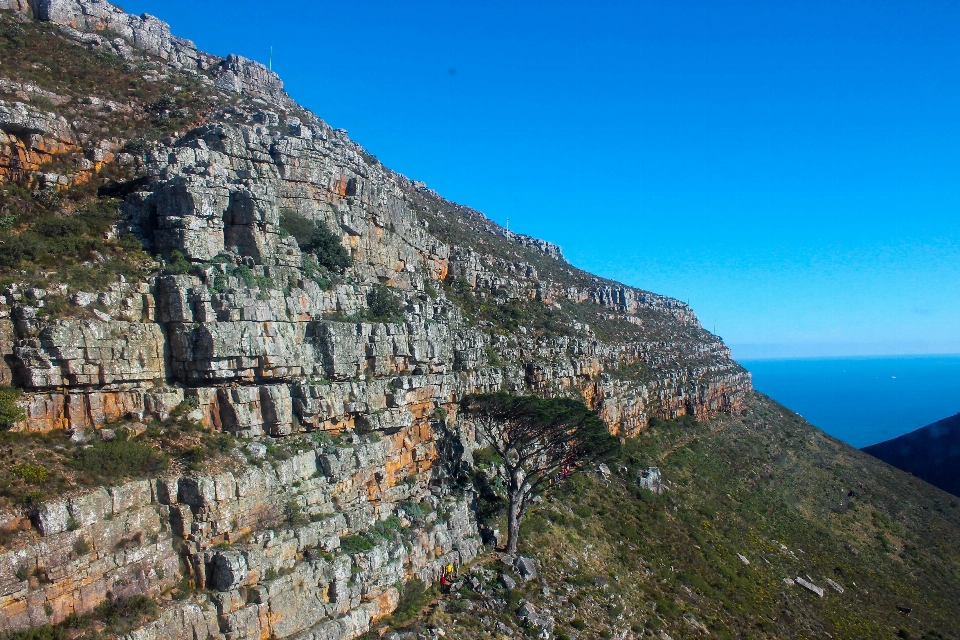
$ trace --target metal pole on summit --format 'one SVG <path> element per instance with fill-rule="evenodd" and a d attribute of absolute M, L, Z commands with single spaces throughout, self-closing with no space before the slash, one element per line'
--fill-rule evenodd
<path fill-rule="evenodd" d="M 272 64 L 273 48 L 271 44 L 270 48 L 269 65 L 269 69 L 272 73 Z"/>

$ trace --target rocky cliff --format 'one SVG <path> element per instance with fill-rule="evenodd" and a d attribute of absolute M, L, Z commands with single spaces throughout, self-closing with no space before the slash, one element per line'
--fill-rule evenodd
<path fill-rule="evenodd" d="M 60 194 L 82 193 L 118 204 L 120 214 L 83 268 L 101 272 L 98 277 L 66 279 L 56 260 L 26 258 L 8 271 L 0 304 L 1 382 L 23 389 L 15 433 L 64 432 L 78 443 L 104 442 L 120 428 L 162 430 L 185 413 L 203 429 L 239 437 L 223 471 L 172 468 L 169 473 L 10 507 L 2 519 L 10 535 L 0 556 L 0 630 L 60 622 L 93 610 L 106 599 L 138 594 L 167 595 L 185 578 L 208 593 L 164 601 L 159 619 L 129 633 L 131 638 L 350 638 L 396 607 L 401 581 L 416 575 L 429 583 L 443 564 L 469 562 L 480 548 L 469 488 L 458 480 L 474 446 L 471 431 L 457 416 L 457 401 L 469 392 L 494 390 L 581 395 L 623 438 L 637 435 L 652 418 L 739 412 L 751 383 L 719 339 L 704 330 L 687 304 L 592 276 L 568 264 L 556 245 L 508 232 L 475 211 L 447 202 L 424 185 L 389 170 L 347 137 L 289 99 L 278 77 L 253 60 L 205 55 L 153 16 L 132 16 L 99 0 L 0 0 L 8 39 L 43 38 L 130 76 L 129 86 L 85 87 L 0 63 L 0 178 L 66 220 L 74 209 L 57 210 Z M 332 231 L 351 259 L 347 269 L 328 268 L 282 224 L 291 214 Z M 131 237 L 145 250 L 137 271 L 110 272 Z M 380 316 L 370 307 L 385 291 L 400 312 Z M 12 216 L 11 243 L 29 233 L 29 223 Z M 360 533 L 369 533 L 361 551 L 341 543 Z M 266 453 L 280 443 L 293 452 L 281 459 Z"/>

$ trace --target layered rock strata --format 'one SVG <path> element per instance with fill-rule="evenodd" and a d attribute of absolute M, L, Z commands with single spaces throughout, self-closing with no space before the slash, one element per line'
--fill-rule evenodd
<path fill-rule="evenodd" d="M 438 499 L 424 487 L 437 460 L 436 439 L 428 422 L 399 429 L 381 440 L 313 447 L 287 460 L 271 461 L 252 445 L 248 449 L 259 466 L 240 456 L 236 471 L 217 474 L 164 477 L 102 488 L 42 504 L 32 515 L 37 532 L 32 540 L 0 554 L 0 631 L 65 621 L 69 615 L 87 613 L 106 598 L 144 594 L 156 596 L 188 578 L 208 593 L 165 606 L 158 620 L 132 633 L 131 638 L 231 639 L 298 636 L 328 638 L 355 637 L 397 607 L 397 583 L 414 576 L 432 583 L 447 564 L 460 565 L 474 559 L 480 545 L 468 500 L 450 493 Z M 400 527 L 388 530 L 368 549 L 344 552 L 340 539 L 368 529 L 391 514 L 399 518 Z M 291 522 L 291 510 L 300 515 Z"/>
<path fill-rule="evenodd" d="M 430 582 L 442 564 L 470 561 L 479 548 L 469 502 L 451 479 L 476 443 L 455 409 L 466 393 L 495 390 L 579 395 L 600 412 L 614 433 L 629 438 L 645 428 L 650 418 L 738 411 L 751 383 L 720 340 L 703 330 L 691 308 L 682 302 L 591 276 L 567 265 L 557 245 L 504 231 L 477 212 L 446 202 L 426 187 L 388 170 L 345 135 L 294 104 L 276 75 L 249 59 L 209 57 L 152 16 L 132 16 L 99 0 L 6 0 L 5 6 L 57 25 L 65 38 L 133 60 L 147 59 L 193 75 L 232 99 L 205 124 L 157 143 L 139 157 L 118 153 L 121 141 L 102 141 L 96 163 L 124 162 L 136 167 L 136 180 L 116 186 L 126 220 L 117 233 L 134 235 L 156 256 L 170 261 L 176 251 L 190 263 L 188 273 L 152 276 L 141 282 L 118 281 L 106 291 L 28 289 L 8 284 L 0 298 L 0 380 L 22 387 L 26 418 L 13 428 L 26 431 L 70 430 L 81 441 L 109 423 L 128 419 L 165 422 L 186 401 L 204 427 L 253 440 L 233 471 L 219 475 L 184 474 L 89 491 L 44 504 L 31 513 L 35 530 L 0 555 L 0 605 L 5 630 L 50 622 L 90 610 L 110 595 L 157 594 L 187 578 L 216 592 L 166 607 L 158 620 L 129 638 L 354 638 L 397 605 L 396 582 L 416 575 Z M 0 102 L 0 156 L 16 158 L 0 178 L 31 170 L 77 143 L 71 123 L 27 104 Z M 332 229 L 353 262 L 342 274 L 318 272 L 312 258 L 279 224 L 289 210 Z M 565 324 L 565 331 L 510 330 L 471 314 L 465 303 L 550 310 Z M 341 554 L 339 540 L 395 514 L 408 524 L 365 553 Z M 259 442 L 281 437 L 301 438 L 309 448 L 289 461 L 265 460 Z M 386 321 L 370 321 L 368 298 L 386 284 L 402 311 Z M 73 313 L 51 320 L 42 309 L 58 298 L 69 299 Z M 324 432 L 344 435 L 347 446 L 321 445 Z M 428 503 L 442 516 L 424 517 L 408 505 Z M 292 523 L 290 504 L 312 522 Z"/>

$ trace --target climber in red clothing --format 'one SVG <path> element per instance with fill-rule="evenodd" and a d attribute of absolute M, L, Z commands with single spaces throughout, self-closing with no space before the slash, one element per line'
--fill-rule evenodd
<path fill-rule="evenodd" d="M 440 587 L 441 593 L 448 593 L 450 585 L 448 577 L 445 571 L 440 578 Z"/>

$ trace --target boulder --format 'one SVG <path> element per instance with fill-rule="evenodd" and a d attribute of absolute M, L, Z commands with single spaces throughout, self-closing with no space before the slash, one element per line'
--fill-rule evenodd
<path fill-rule="evenodd" d="M 244 555 L 236 551 L 222 550 L 214 553 L 211 557 L 208 566 L 209 583 L 211 587 L 223 593 L 237 588 L 245 581 L 248 570 L 247 561 Z"/>
<path fill-rule="evenodd" d="M 534 560 L 528 557 L 522 556 L 518 556 L 514 562 L 514 567 L 517 572 L 524 581 L 528 581 L 532 579 L 536 578 L 537 574 Z"/>
<path fill-rule="evenodd" d="M 42 535 L 46 536 L 66 531 L 70 517 L 68 509 L 68 502 L 64 499 L 43 503 L 34 513 L 32 519 Z"/>
<path fill-rule="evenodd" d="M 265 457 L 268 451 L 267 446 L 259 442 L 249 442 L 244 447 L 251 458 L 256 459 L 261 459 Z"/>

